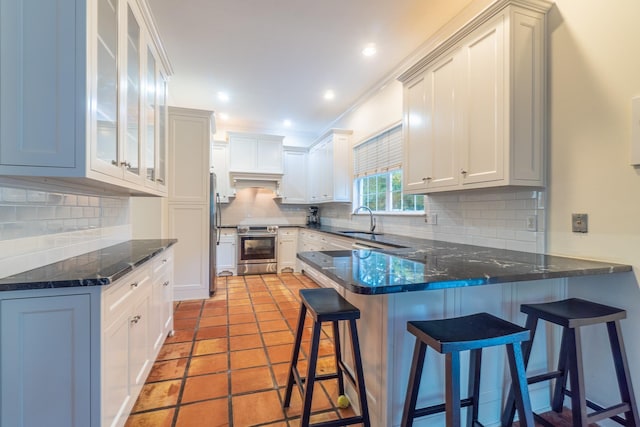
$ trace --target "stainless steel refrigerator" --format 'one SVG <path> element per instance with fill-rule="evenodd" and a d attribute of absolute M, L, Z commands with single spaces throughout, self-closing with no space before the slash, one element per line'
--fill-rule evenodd
<path fill-rule="evenodd" d="M 210 173 L 210 228 L 209 251 L 209 291 L 210 295 L 214 295 L 216 288 L 216 249 L 219 244 L 220 238 L 221 213 L 220 204 L 220 197 L 216 190 L 216 176 L 214 173 Z"/>

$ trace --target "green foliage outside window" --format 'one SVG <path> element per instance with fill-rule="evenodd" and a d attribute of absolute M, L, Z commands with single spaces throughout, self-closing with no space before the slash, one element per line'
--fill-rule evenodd
<path fill-rule="evenodd" d="M 424 212 L 424 196 L 414 195 L 404 195 L 402 192 L 402 170 L 395 170 L 395 171 L 363 177 L 357 180 L 357 188 L 359 192 L 359 199 L 360 205 L 368 206 L 372 211 L 383 212 Z"/>

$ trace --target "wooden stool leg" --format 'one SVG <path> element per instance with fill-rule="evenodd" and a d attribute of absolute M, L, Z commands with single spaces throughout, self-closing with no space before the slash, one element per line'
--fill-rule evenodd
<path fill-rule="evenodd" d="M 303 398 L 303 404 L 300 423 L 300 427 L 305 427 L 309 425 L 309 421 L 311 413 L 312 396 L 314 388 L 319 342 L 320 332 L 322 328 L 320 322 L 315 322 L 313 328 L 312 338 L 310 347 L 310 351 L 308 363 L 307 374 L 305 381 L 305 392 Z"/>
<path fill-rule="evenodd" d="M 338 362 L 342 360 L 341 344 L 340 341 L 339 325 L 338 321 L 332 321 L 333 329 L 334 348 L 335 358 L 335 362 L 336 372 L 338 376 L 338 385 L 339 395 L 344 395 L 344 380 L 342 372 L 341 364 Z"/>
<path fill-rule="evenodd" d="M 556 377 L 554 389 L 552 396 L 552 402 L 551 406 L 552 410 L 560 414 L 563 410 L 566 385 L 569 375 L 568 369 L 570 369 L 569 359 L 570 355 L 570 348 L 574 343 L 568 331 L 570 328 L 563 328 L 562 336 L 557 369 L 561 374 L 557 379 Z"/>
<path fill-rule="evenodd" d="M 407 389 L 407 393 L 403 413 L 401 425 L 403 427 L 412 427 L 415 416 L 415 411 L 422 373 L 423 372 L 425 355 L 427 347 L 425 343 L 416 338 L 412 362 Z"/>
<path fill-rule="evenodd" d="M 455 351 L 445 355 L 445 363 L 446 367 L 445 372 L 446 379 L 445 390 L 446 426 L 449 427 L 460 427 L 461 423 L 461 418 L 460 411 L 461 407 L 460 396 L 460 353 Z"/>
<path fill-rule="evenodd" d="M 472 398 L 472 405 L 468 408 L 467 421 L 467 427 L 474 427 L 478 421 L 479 405 L 479 395 L 481 371 L 482 349 L 479 349 L 471 350 L 470 355 L 469 377 L 468 396 Z"/>
<path fill-rule="evenodd" d="M 292 390 L 295 378 L 294 377 L 294 369 L 297 369 L 297 363 L 301 344 L 306 314 L 306 307 L 303 303 L 300 309 L 295 340 L 288 372 L 288 378 L 283 406 L 284 408 L 289 407 L 290 403 Z"/>
<path fill-rule="evenodd" d="M 530 357 L 539 318 L 533 315 L 528 315 L 525 326 L 530 332 L 530 339 L 522 343 L 522 349 L 525 373 L 526 375 L 526 370 Z M 516 410 L 514 389 L 513 384 L 510 388 L 501 420 L 501 427 L 510 427 L 513 423 Z"/>
<path fill-rule="evenodd" d="M 582 355 L 581 348 L 581 336 L 579 328 L 567 328 L 569 346 L 568 351 L 569 377 L 571 386 L 572 416 L 574 426 L 579 427 L 588 427 L 586 399 L 584 380 Z"/>
<path fill-rule="evenodd" d="M 514 395 L 515 402 L 519 417 L 520 426 L 527 427 L 534 427 L 534 423 L 528 388 L 524 358 L 522 352 L 522 348 L 520 343 L 506 345 L 509 365 L 513 386 L 518 392 Z"/>
<path fill-rule="evenodd" d="M 352 346 L 351 350 L 356 372 L 356 379 L 360 404 L 361 414 L 363 418 L 362 422 L 364 427 L 371 427 L 370 421 L 366 391 L 364 375 L 357 329 L 355 319 L 349 319 L 349 329 Z"/>
<path fill-rule="evenodd" d="M 629 427 L 638 427 L 640 422 L 637 403 L 634 395 L 629 368 L 620 325 L 619 321 L 607 322 L 607 327 L 612 354 L 620 393 L 623 402 L 629 404 L 629 411 L 625 412 L 626 425 Z"/>

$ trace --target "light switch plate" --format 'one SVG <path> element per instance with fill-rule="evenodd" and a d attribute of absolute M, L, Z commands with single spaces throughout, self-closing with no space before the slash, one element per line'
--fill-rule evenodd
<path fill-rule="evenodd" d="M 637 166 L 640 165 L 640 96 L 632 98 L 632 106 L 631 129 L 631 140 L 630 161 L 631 165 Z"/>
<path fill-rule="evenodd" d="M 588 214 L 572 214 L 572 232 L 587 233 L 588 231 Z"/>

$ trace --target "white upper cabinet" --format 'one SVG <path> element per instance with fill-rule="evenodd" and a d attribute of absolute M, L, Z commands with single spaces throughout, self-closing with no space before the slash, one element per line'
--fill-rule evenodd
<path fill-rule="evenodd" d="M 79 184 L 93 186 L 114 193 L 165 195 L 166 191 L 164 171 L 166 150 L 166 80 L 170 67 L 144 0 L 57 0 L 26 8 L 21 0 L 3 0 L 0 21 L 0 89 L 2 96 L 0 107 L 0 174 L 15 177 L 71 178 Z"/>
<path fill-rule="evenodd" d="M 346 130 L 333 129 L 323 136 L 318 143 L 311 147 L 308 158 L 309 164 L 309 203 L 342 202 L 351 202 L 352 173 L 350 160 L 352 148 L 350 142 L 352 131 Z"/>
<path fill-rule="evenodd" d="M 233 173 L 272 174 L 283 174 L 283 137 L 281 136 L 229 132 L 229 171 Z"/>
<path fill-rule="evenodd" d="M 398 78 L 404 83 L 404 124 L 405 128 L 404 155 L 404 191 L 413 194 L 499 186 L 544 186 L 544 174 L 545 14 L 549 5 L 545 2 L 518 1 L 516 5 L 507 0 L 495 3 L 441 44 L 417 64 Z"/>
<path fill-rule="evenodd" d="M 228 166 L 228 150 L 229 144 L 224 141 L 214 141 L 211 150 L 211 160 L 212 170 L 216 175 L 216 192 L 219 196 L 220 203 L 230 203 L 230 198 L 234 196 L 234 193 L 230 185 Z"/>
<path fill-rule="evenodd" d="M 308 166 L 307 161 L 308 155 L 305 149 L 286 148 L 283 152 L 284 164 L 284 173 L 282 178 L 281 191 L 281 203 L 286 204 L 302 204 L 307 203 L 307 180 Z"/>

